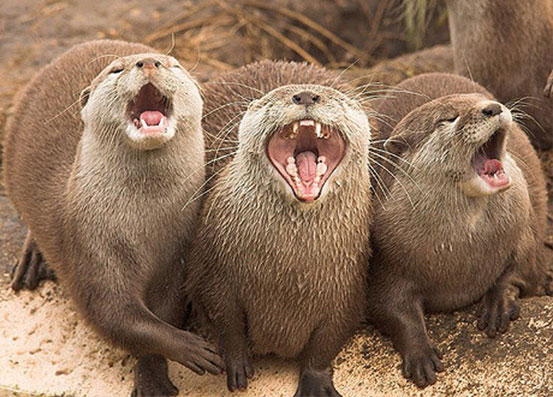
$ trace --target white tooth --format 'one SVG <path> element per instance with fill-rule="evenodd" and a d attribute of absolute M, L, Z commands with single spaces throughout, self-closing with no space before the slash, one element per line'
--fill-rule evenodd
<path fill-rule="evenodd" d="M 295 164 L 288 164 L 286 167 L 286 171 L 289 175 L 293 176 L 297 176 L 297 166 L 296 168 Z"/>
<path fill-rule="evenodd" d="M 299 127 L 299 123 L 297 122 L 295 122 L 292 127 L 293 127 L 293 133 L 296 134 Z"/>
<path fill-rule="evenodd" d="M 314 126 L 315 124 L 314 120 L 302 120 L 299 122 L 300 126 Z"/>
<path fill-rule="evenodd" d="M 324 175 L 327 171 L 327 165 L 324 163 L 318 163 L 317 166 L 317 175 L 320 176 Z"/>
<path fill-rule="evenodd" d="M 321 156 L 319 157 L 318 158 L 318 163 L 324 163 L 326 162 L 326 158 L 325 156 Z"/>
<path fill-rule="evenodd" d="M 314 179 L 314 184 L 317 185 L 318 185 L 318 182 L 319 184 L 321 178 L 320 177 L 318 174 Z"/>
<path fill-rule="evenodd" d="M 314 195 L 318 195 L 320 191 L 320 189 L 318 186 L 314 188 L 313 191 Z"/>
<path fill-rule="evenodd" d="M 144 121 L 146 120 L 141 119 L 140 120 L 142 127 L 147 128 L 148 128 L 148 124 Z"/>
<path fill-rule="evenodd" d="M 316 124 L 315 122 L 315 131 L 317 138 L 321 138 L 322 137 L 321 134 L 321 124 L 317 122 Z"/>
<path fill-rule="evenodd" d="M 295 176 L 293 179 L 297 186 L 301 186 L 301 185 L 300 181 L 301 182 L 298 176 Z"/>
<path fill-rule="evenodd" d="M 287 159 L 287 163 L 290 164 L 295 164 L 295 158 L 291 156 Z"/>

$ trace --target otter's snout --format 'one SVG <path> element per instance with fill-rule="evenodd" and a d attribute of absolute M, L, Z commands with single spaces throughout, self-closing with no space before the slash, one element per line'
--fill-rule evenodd
<path fill-rule="evenodd" d="M 492 100 L 484 100 L 479 103 L 477 109 L 479 109 L 484 118 L 489 120 L 493 119 L 497 117 L 498 122 L 502 128 L 507 127 L 512 121 L 512 115 L 509 109 L 500 103 Z"/>
<path fill-rule="evenodd" d="M 292 102 L 298 105 L 303 105 L 307 106 L 315 104 L 320 102 L 321 101 L 321 97 L 317 94 L 310 91 L 303 91 L 299 93 L 292 96 Z"/>
<path fill-rule="evenodd" d="M 493 102 L 492 103 L 488 103 L 482 110 L 482 114 L 487 117 L 491 117 L 496 116 L 502 113 L 502 107 L 499 103 Z"/>
<path fill-rule="evenodd" d="M 142 70 L 145 76 L 148 77 L 157 72 L 161 65 L 161 62 L 156 59 L 151 57 L 147 57 L 136 62 L 135 66 L 139 69 Z"/>

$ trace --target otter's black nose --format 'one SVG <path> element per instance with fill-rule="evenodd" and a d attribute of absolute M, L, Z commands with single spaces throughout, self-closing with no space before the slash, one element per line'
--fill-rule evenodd
<path fill-rule="evenodd" d="M 312 92 L 308 91 L 304 91 L 297 94 L 293 95 L 292 100 L 295 104 L 302 105 L 311 105 L 320 102 L 321 98 L 320 96 Z"/>
<path fill-rule="evenodd" d="M 136 64 L 137 67 L 146 69 L 149 68 L 153 69 L 154 68 L 158 68 L 162 65 L 161 64 L 160 62 L 153 58 L 145 58 L 145 59 L 138 61 Z"/>
<path fill-rule="evenodd" d="M 493 103 L 488 105 L 482 109 L 482 113 L 487 117 L 492 117 L 498 115 L 502 112 L 502 108 L 500 104 L 496 103 Z"/>

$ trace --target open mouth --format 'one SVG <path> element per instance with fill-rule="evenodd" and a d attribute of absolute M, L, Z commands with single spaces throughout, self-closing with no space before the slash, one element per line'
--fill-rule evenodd
<path fill-rule="evenodd" d="M 341 161 L 344 155 L 346 145 L 339 132 L 328 126 L 311 119 L 304 119 L 289 124 L 283 127 L 269 138 L 267 145 L 267 154 L 271 162 L 292 189 L 297 199 L 306 202 L 312 202 L 318 198 L 325 183 Z"/>
<path fill-rule="evenodd" d="M 504 149 L 505 137 L 506 135 L 504 129 L 497 129 L 492 135 L 477 151 L 472 160 L 473 167 L 480 178 L 492 189 L 501 189 L 510 186 L 510 179 L 504 172 L 502 161 Z"/>
<path fill-rule="evenodd" d="M 166 132 L 168 123 L 167 120 L 172 109 L 170 100 L 166 97 L 151 83 L 147 83 L 140 90 L 136 97 L 129 104 L 130 119 L 140 134 L 149 135 L 158 135 Z"/>

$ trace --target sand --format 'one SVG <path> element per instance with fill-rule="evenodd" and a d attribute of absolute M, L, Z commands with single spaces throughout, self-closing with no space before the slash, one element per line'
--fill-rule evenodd
<path fill-rule="evenodd" d="M 399 355 L 393 348 L 389 340 L 367 325 L 345 348 L 335 362 L 335 385 L 344 396 L 388 396 L 505 395 L 553 396 L 553 297 L 535 297 L 522 300 L 521 319 L 514 322 L 508 333 L 496 339 L 489 339 L 476 329 L 473 307 L 454 313 L 428 316 L 428 327 L 432 338 L 445 353 L 446 371 L 439 375 L 438 383 L 422 391 L 401 376 Z M 94 333 L 76 311 L 58 283 L 49 281 L 44 283 L 35 291 L 22 291 L 16 294 L 9 288 L 7 271 L 15 261 L 24 238 L 24 230 L 8 201 L 0 191 L 0 269 L 5 270 L 0 280 L 0 395 L 33 395 L 128 396 L 132 389 L 132 368 L 136 360 L 123 350 L 112 347 Z M 297 365 L 292 361 L 285 361 L 274 358 L 256 358 L 254 362 L 256 373 L 247 391 L 239 396 L 293 396 L 297 380 Z M 170 376 L 181 392 L 181 396 L 222 396 L 231 395 L 226 390 L 224 376 L 198 376 L 176 363 L 170 363 Z"/>

